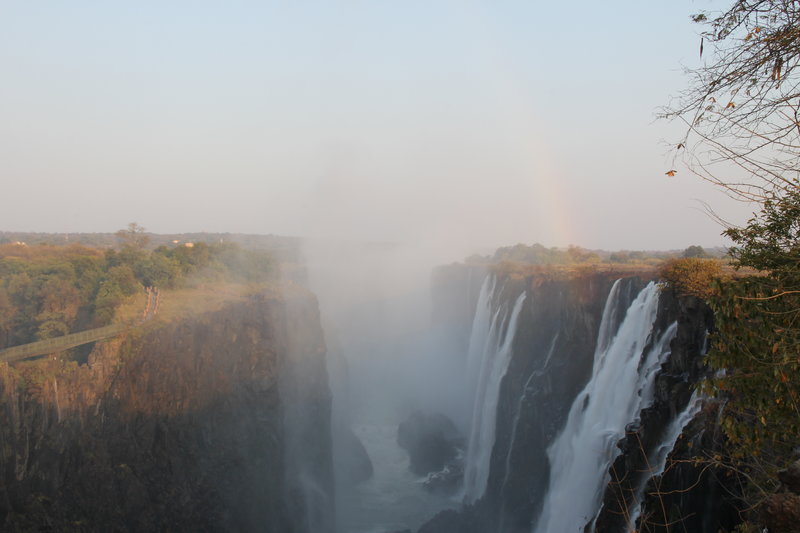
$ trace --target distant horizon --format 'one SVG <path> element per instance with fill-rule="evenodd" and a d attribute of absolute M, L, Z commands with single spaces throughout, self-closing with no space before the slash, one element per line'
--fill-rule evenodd
<path fill-rule="evenodd" d="M 281 239 L 314 242 L 341 243 L 360 246 L 389 246 L 406 247 L 414 244 L 397 241 L 365 240 L 354 239 L 305 237 L 301 235 L 286 235 L 274 233 L 253 233 L 229 231 L 194 231 L 172 232 L 156 232 L 150 231 L 145 227 L 144 234 L 154 236 L 169 237 L 185 235 L 210 235 L 217 236 L 226 235 L 246 237 L 271 237 Z M 520 244 L 527 246 L 538 244 L 550 249 L 564 250 L 574 246 L 592 252 L 615 252 L 628 251 L 662 253 L 682 251 L 691 246 L 700 246 L 707 250 L 718 251 L 727 250 L 731 246 L 719 245 L 705 245 L 701 243 L 691 243 L 673 248 L 604 248 L 590 247 L 575 243 L 570 243 L 566 245 L 555 245 L 551 246 L 540 242 L 510 242 L 493 245 L 477 246 L 484 251 L 475 250 L 473 254 L 481 255 L 490 254 L 501 248 L 514 246 Z M 0 229 L 0 237 L 7 234 L 52 235 L 62 236 L 81 235 L 92 235 L 113 237 L 123 227 L 113 231 L 76 232 L 56 231 L 20 231 Z"/>
<path fill-rule="evenodd" d="M 4 4 L 0 21 L 0 67 L 5 75 L 0 91 L 0 168 L 0 226 L 20 231 L 103 232 L 136 220 L 155 233 L 179 233 L 200 230 L 407 243 L 455 252 L 517 242 L 602 249 L 677 249 L 684 243 L 725 247 L 722 229 L 702 211 L 705 203 L 735 225 L 745 222 L 753 209 L 732 200 L 674 160 L 670 149 L 684 133 L 680 124 L 655 119 L 656 112 L 690 83 L 682 69 L 699 65 L 699 28 L 689 17 L 699 10 L 714 10 L 719 1 L 691 0 L 580 5 L 536 5 L 520 0 L 497 3 L 482 0 L 394 3 L 353 0 L 301 3 L 140 2 L 135 5 L 58 2 Z"/>

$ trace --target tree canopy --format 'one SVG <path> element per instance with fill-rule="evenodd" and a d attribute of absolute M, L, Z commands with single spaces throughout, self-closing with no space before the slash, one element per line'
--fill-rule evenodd
<path fill-rule="evenodd" d="M 734 198 L 755 203 L 757 212 L 743 227 L 729 227 L 724 232 L 736 245 L 729 250 L 735 266 L 755 269 L 756 275 L 718 282 L 717 290 L 707 295 L 715 312 L 717 329 L 707 361 L 718 371 L 706 384 L 706 391 L 724 400 L 723 428 L 730 445 L 730 468 L 746 479 L 742 495 L 750 509 L 763 509 L 759 502 L 771 499 L 771 491 L 779 487 L 777 472 L 796 459 L 792 452 L 800 443 L 800 200 L 800 70 L 800 2 L 793 0 L 735 0 L 729 9 L 718 14 L 700 13 L 692 18 L 703 26 L 700 51 L 704 65 L 690 71 L 691 85 L 663 115 L 686 123 L 686 134 L 674 148 L 696 174 L 717 185 Z"/>
<path fill-rule="evenodd" d="M 135 224 L 120 232 L 120 249 L 101 250 L 78 246 L 21 246 L 10 244 L 0 245 L 0 348 L 26 343 L 108 324 L 113 320 L 121 303 L 144 287 L 175 288 L 194 280 L 259 283 L 275 279 L 276 267 L 272 254 L 265 251 L 246 250 L 233 243 L 194 243 L 190 246 L 161 246 L 151 251 L 144 249 L 146 243 L 144 230 Z"/>

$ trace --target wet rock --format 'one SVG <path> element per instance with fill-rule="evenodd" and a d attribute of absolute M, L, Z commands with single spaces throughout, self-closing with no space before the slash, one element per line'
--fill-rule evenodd
<path fill-rule="evenodd" d="M 760 518 L 763 523 L 771 533 L 800 533 L 800 496 L 788 493 L 770 495 L 761 505 L 759 511 Z"/>
<path fill-rule="evenodd" d="M 429 473 L 423 485 L 427 490 L 435 492 L 453 492 L 460 487 L 463 480 L 464 471 L 462 455 L 460 453 L 457 458 L 447 464 L 439 471 Z"/>
<path fill-rule="evenodd" d="M 428 414 L 417 411 L 399 425 L 397 443 L 409 453 L 410 462 L 409 469 L 416 474 L 421 475 L 442 471 L 448 464 L 456 461 L 463 446 L 463 439 L 453 421 L 443 414 Z"/>
<path fill-rule="evenodd" d="M 360 483 L 369 479 L 373 476 L 373 465 L 365 447 L 361 441 L 350 428 L 344 428 L 342 438 L 343 454 L 338 460 L 342 462 L 337 472 L 345 478 L 341 480 L 347 484 L 352 485 Z"/>
<path fill-rule="evenodd" d="M 476 520 L 469 508 L 461 511 L 447 510 L 441 512 L 419 529 L 418 533 L 486 533 L 493 530 L 487 527 Z"/>
<path fill-rule="evenodd" d="M 788 490 L 796 494 L 800 494 L 800 461 L 796 461 L 786 469 L 779 472 L 778 477 L 781 482 Z"/>

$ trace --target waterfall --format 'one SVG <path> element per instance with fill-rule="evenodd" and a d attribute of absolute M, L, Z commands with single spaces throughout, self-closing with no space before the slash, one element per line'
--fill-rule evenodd
<path fill-rule="evenodd" d="M 701 409 L 703 397 L 695 391 L 686 407 L 670 424 L 665 431 L 662 441 L 656 449 L 650 461 L 651 475 L 643 479 L 638 489 L 634 500 L 631 505 L 631 515 L 629 521 L 629 531 L 633 532 L 636 522 L 641 512 L 641 504 L 646 486 L 650 480 L 663 474 L 666 467 L 667 458 L 685 427 Z"/>
<path fill-rule="evenodd" d="M 512 354 L 512 344 L 516 331 L 519 315 L 526 296 L 524 292 L 518 296 L 510 312 L 507 304 L 499 303 L 492 313 L 492 302 L 497 282 L 491 274 L 484 282 L 475 315 L 469 348 L 468 365 L 468 378 L 471 389 L 475 391 L 473 405 L 473 412 L 465 464 L 464 485 L 464 503 L 472 503 L 483 495 L 488 481 L 491 453 L 495 442 L 496 418 L 501 382 L 506 373 Z"/>
<path fill-rule="evenodd" d="M 584 526 L 595 517 L 600 505 L 603 490 L 608 481 L 608 467 L 618 453 L 615 444 L 623 436 L 626 425 L 637 418 L 640 410 L 652 399 L 653 382 L 658 369 L 669 352 L 668 346 L 676 330 L 674 324 L 657 339 L 651 339 L 657 311 L 659 287 L 653 283 L 644 288 L 629 307 L 615 334 L 613 332 L 615 317 L 620 311 L 618 302 L 619 286 L 618 281 L 612 289 L 605 306 L 590 380 L 572 404 L 565 427 L 548 449 L 547 453 L 551 468 L 549 486 L 544 502 L 542 514 L 533 531 L 537 533 L 570 533 L 583 531 Z"/>
<path fill-rule="evenodd" d="M 472 326 L 468 348 L 466 389 L 468 398 L 468 405 L 473 406 L 484 355 L 488 348 L 488 344 L 493 343 L 494 327 L 499 309 L 493 314 L 492 309 L 492 303 L 497 281 L 493 274 L 488 274 L 483 281 L 477 304 Z"/>

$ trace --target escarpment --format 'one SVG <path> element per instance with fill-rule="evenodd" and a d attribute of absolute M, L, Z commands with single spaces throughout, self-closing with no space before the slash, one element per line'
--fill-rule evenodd
<path fill-rule="evenodd" d="M 157 320 L 113 340 L 96 344 L 84 366 L 54 357 L 0 368 L 0 523 L 5 531 L 256 531 L 318 533 L 332 530 L 332 475 L 330 433 L 330 398 L 325 363 L 325 349 L 315 298 L 297 289 L 283 295 L 254 294 L 226 304 L 221 308 L 168 321 Z"/>
<path fill-rule="evenodd" d="M 526 273 L 496 271 L 474 315 L 472 341 L 479 326 L 500 339 L 496 352 L 485 351 L 484 358 L 491 361 L 505 356 L 504 337 L 511 330 L 511 354 L 502 370 L 497 402 L 489 422 L 494 424 L 494 436 L 488 445 L 488 476 L 483 488 L 470 494 L 460 510 L 442 512 L 418 531 L 425 533 L 445 533 L 451 531 L 508 533 L 539 532 L 565 527 L 607 532 L 670 530 L 657 526 L 678 520 L 694 532 L 729 530 L 737 523 L 736 510 L 721 479 L 711 470 L 692 461 L 700 453 L 718 451 L 723 444 L 715 424 L 718 405 L 704 405 L 694 389 L 708 373 L 703 360 L 709 333 L 713 331 L 713 314 L 702 301 L 653 286 L 654 272 L 623 273 L 592 271 L 555 274 L 545 271 Z M 622 423 L 608 415 L 619 409 L 617 402 L 633 414 Z M 597 474 L 574 468 L 578 458 Z M 522 301 L 520 312 L 512 316 L 510 309 Z M 560 518 L 573 513 L 569 526 Z M 596 402 L 610 402 L 593 409 Z M 489 310 L 481 315 L 481 304 Z"/>
<path fill-rule="evenodd" d="M 602 506 L 594 524 L 594 531 L 627 533 L 635 523 L 640 531 L 668 531 L 672 523 L 680 523 L 686 530 L 701 533 L 714 533 L 731 530 L 739 521 L 730 494 L 734 493 L 733 487 L 727 487 L 726 476 L 720 475 L 712 465 L 695 462 L 696 457 L 709 457 L 720 451 L 724 445 L 721 433 L 716 425 L 720 404 L 700 401 L 696 388 L 709 372 L 703 361 L 708 335 L 714 331 L 713 312 L 701 301 L 695 297 L 664 290 L 660 299 L 658 321 L 664 324 L 675 321 L 677 325 L 676 334 L 670 345 L 670 355 L 661 367 L 655 383 L 654 397 L 651 404 L 642 410 L 636 423 L 627 428 L 624 438 L 617 443 L 620 453 L 609 469 L 610 479 L 604 493 Z M 686 413 L 681 422 L 685 427 L 670 427 L 670 421 L 675 420 L 679 413 Z"/>

